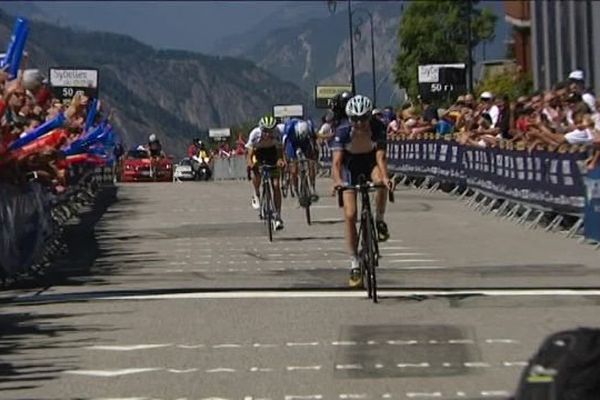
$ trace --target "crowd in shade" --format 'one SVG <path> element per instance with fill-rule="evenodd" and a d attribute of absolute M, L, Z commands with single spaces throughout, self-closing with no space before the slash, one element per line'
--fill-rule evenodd
<path fill-rule="evenodd" d="M 375 114 L 386 121 L 388 139 L 419 139 L 426 133 L 434 133 L 446 136 L 451 134 L 453 139 L 464 145 L 483 147 L 511 146 L 528 151 L 539 150 L 557 151 L 573 145 L 586 146 L 592 151 L 600 145 L 600 104 L 593 93 L 585 87 L 584 72 L 579 69 L 571 72 L 566 80 L 555 84 L 552 89 L 536 92 L 528 96 L 522 96 L 512 102 L 507 96 L 497 96 L 488 91 L 481 92 L 477 98 L 471 94 L 458 96 L 457 100 L 446 109 L 438 109 L 435 104 L 419 99 L 418 104 L 408 103 L 395 111 L 395 115 L 386 118 L 388 110 L 373 110 Z M 598 165 L 600 152 L 594 151 L 589 161 L 589 166 Z"/>
<path fill-rule="evenodd" d="M 25 48 L 28 30 L 27 21 L 20 18 L 16 21 L 12 37 L 4 57 L 0 62 L 0 184 L 11 184 L 18 185 L 33 181 L 38 182 L 56 193 L 60 193 L 68 187 L 70 180 L 84 167 L 104 166 L 112 161 L 115 135 L 98 99 L 90 98 L 78 91 L 71 99 L 59 99 L 54 97 L 47 78 L 38 69 L 28 69 L 28 65 L 36 60 L 29 60 Z"/>

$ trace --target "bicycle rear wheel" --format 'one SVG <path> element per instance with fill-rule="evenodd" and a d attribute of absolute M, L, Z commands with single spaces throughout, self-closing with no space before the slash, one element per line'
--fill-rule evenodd
<path fill-rule="evenodd" d="M 283 181 L 281 186 L 282 196 L 286 199 L 291 186 L 291 181 L 290 174 L 288 169 L 287 168 L 284 172 L 283 177 Z"/>

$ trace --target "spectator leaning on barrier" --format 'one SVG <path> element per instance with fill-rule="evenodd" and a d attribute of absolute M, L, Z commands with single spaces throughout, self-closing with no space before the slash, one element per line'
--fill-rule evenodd
<path fill-rule="evenodd" d="M 489 115 L 491 119 L 491 126 L 495 128 L 499 120 L 500 111 L 498 106 L 494 102 L 494 95 L 490 92 L 486 91 L 480 94 L 480 98 L 483 111 Z"/>

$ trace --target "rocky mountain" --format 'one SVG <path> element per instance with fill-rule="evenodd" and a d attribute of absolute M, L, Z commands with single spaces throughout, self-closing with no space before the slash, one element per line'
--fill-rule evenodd
<path fill-rule="evenodd" d="M 280 78 L 296 84 L 309 93 L 313 93 L 315 84 L 338 83 L 349 83 L 351 74 L 349 50 L 350 44 L 346 1 L 338 1 L 336 13 L 324 15 L 313 8 L 313 13 L 290 18 L 283 12 L 276 19 L 277 23 L 271 24 L 276 16 L 270 16 L 244 34 L 227 37 L 216 43 L 212 53 L 244 57 L 275 74 Z M 372 92 L 370 25 L 367 11 L 372 13 L 375 43 L 376 82 L 378 105 L 397 104 L 403 100 L 403 93 L 395 84 L 391 71 L 398 52 L 397 30 L 400 25 L 404 2 L 400 1 L 353 1 L 354 27 L 361 33 L 354 37 L 355 71 L 357 90 L 370 96 Z M 483 55 L 488 59 L 504 58 L 505 42 L 509 34 L 504 18 L 503 2 L 492 0 L 478 3 L 478 7 L 489 7 L 498 17 L 495 41 L 474 48 L 474 60 L 481 60 Z M 327 10 L 325 2 L 321 2 L 321 10 Z M 475 67 L 476 77 L 479 70 Z"/>
<path fill-rule="evenodd" d="M 270 26 L 261 22 L 242 39 L 237 35 L 221 40 L 214 48 L 215 53 L 239 56 L 249 59 L 283 79 L 295 83 L 309 93 L 313 93 L 315 84 L 340 83 L 350 83 L 350 77 L 348 16 L 346 2 L 338 2 L 336 13 L 323 16 L 296 18 L 285 25 L 266 30 L 258 27 Z M 355 68 L 357 90 L 369 95 L 372 91 L 370 26 L 367 11 L 372 13 L 375 43 L 376 87 L 377 87 L 379 104 L 395 103 L 401 100 L 401 95 L 394 83 L 390 73 L 397 54 L 397 44 L 396 37 L 402 11 L 402 2 L 353 2 L 354 18 L 354 26 L 360 34 L 354 36 Z M 322 9 L 327 10 L 326 5 L 323 1 Z"/>
<path fill-rule="evenodd" d="M 31 25 L 27 47 L 31 62 L 29 67 L 45 70 L 50 67 L 65 66 L 95 67 L 99 69 L 100 99 L 116 110 L 113 120 L 119 132 L 130 145 L 145 141 L 150 132 L 158 134 L 164 141 L 168 151 L 175 154 L 182 154 L 192 137 L 199 136 L 210 127 L 225 127 L 240 124 L 254 119 L 271 110 L 273 104 L 299 103 L 310 104 L 307 95 L 292 83 L 285 82 L 249 61 L 230 57 L 210 56 L 184 51 L 158 50 L 134 40 L 127 36 L 108 33 L 78 31 L 35 21 Z M 0 43 L 7 44 L 15 17 L 0 11 Z"/>

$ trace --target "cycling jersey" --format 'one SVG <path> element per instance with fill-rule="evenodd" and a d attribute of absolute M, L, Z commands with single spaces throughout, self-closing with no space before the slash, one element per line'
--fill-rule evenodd
<path fill-rule="evenodd" d="M 285 149 L 285 153 L 288 160 L 297 160 L 297 150 L 300 149 L 306 158 L 313 158 L 315 133 L 311 120 L 304 121 L 308 123 L 309 133 L 305 138 L 299 139 L 296 134 L 296 125 L 304 120 L 297 118 L 293 118 L 285 123 L 283 134 L 283 144 Z"/>
<path fill-rule="evenodd" d="M 343 151 L 343 162 L 342 177 L 346 184 L 358 184 L 359 178 L 362 174 L 366 180 L 370 180 L 372 172 L 377 165 L 376 158 L 376 152 L 379 150 L 386 150 L 387 143 L 386 138 L 385 125 L 380 121 L 374 118 L 369 122 L 370 132 L 370 136 L 366 142 L 359 135 L 355 134 L 354 129 L 349 121 L 342 121 L 341 125 L 336 128 L 335 135 L 331 143 L 331 147 L 333 151 Z"/>
<path fill-rule="evenodd" d="M 274 147 L 281 145 L 281 138 L 282 134 L 278 127 L 275 128 L 272 133 L 267 134 L 266 132 L 262 132 L 260 128 L 256 127 L 250 132 L 248 141 L 245 147 L 249 149 L 254 149 Z"/>
<path fill-rule="evenodd" d="M 255 170 L 257 170 L 257 164 L 275 165 L 277 163 L 279 156 L 279 149 L 281 145 L 281 132 L 276 126 L 273 132 L 268 134 L 257 127 L 250 132 L 246 148 L 250 149 L 254 149 L 254 153 L 256 160 Z"/>

